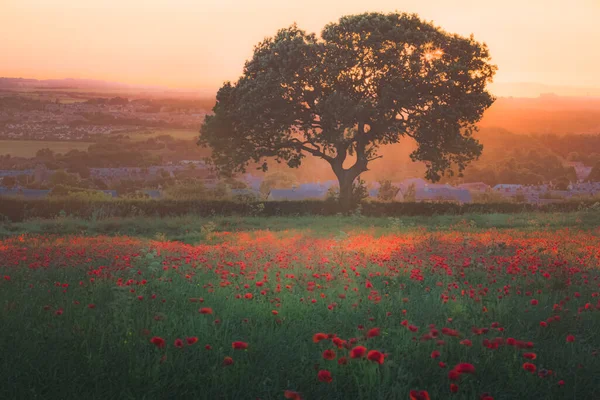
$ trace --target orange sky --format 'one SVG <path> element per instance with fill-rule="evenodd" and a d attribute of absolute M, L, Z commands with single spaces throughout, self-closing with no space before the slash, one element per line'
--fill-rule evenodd
<path fill-rule="evenodd" d="M 154 84 L 175 87 L 216 89 L 224 80 L 236 80 L 255 43 L 296 21 L 305 30 L 318 32 L 327 23 L 343 15 L 368 11 L 398 11 L 414 12 L 449 31 L 467 35 L 471 33 L 489 45 L 494 62 L 500 67 L 495 80 L 500 83 L 519 82 L 535 82 L 550 85 L 600 87 L 600 0 L 441 0 L 124 0 L 0 0 L 0 76 L 42 78 L 91 78 L 138 84 Z"/>

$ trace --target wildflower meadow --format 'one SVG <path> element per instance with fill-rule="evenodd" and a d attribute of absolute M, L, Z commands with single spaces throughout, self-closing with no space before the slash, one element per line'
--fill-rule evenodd
<path fill-rule="evenodd" d="M 315 235 L 305 230 L 213 232 L 208 239 L 194 244 L 137 237 L 40 234 L 13 235 L 0 240 L 1 399 L 297 399 L 594 399 L 600 391 L 600 271 L 600 237 L 597 230 L 510 230 L 432 231 L 416 229 L 397 233 L 375 234 L 358 230 L 336 235 Z"/>

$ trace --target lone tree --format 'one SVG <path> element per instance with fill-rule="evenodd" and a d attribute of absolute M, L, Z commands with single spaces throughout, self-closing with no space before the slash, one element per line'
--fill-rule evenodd
<path fill-rule="evenodd" d="M 400 13 L 366 13 L 343 17 L 338 22 L 326 25 L 319 38 L 300 29 L 295 25 L 278 31 L 274 37 L 266 39 L 255 47 L 253 56 L 245 65 L 242 75 L 236 83 L 226 82 L 218 92 L 213 114 L 207 117 L 200 131 L 199 145 L 212 147 L 212 162 L 220 173 L 244 172 L 251 163 L 257 163 L 266 171 L 269 159 L 287 163 L 290 168 L 299 167 L 306 154 L 328 161 L 339 182 L 342 206 L 350 206 L 354 180 L 367 169 L 370 162 L 382 156 L 377 153 L 381 146 L 399 142 L 402 137 L 414 138 L 418 146 L 411 156 L 413 161 L 424 161 L 427 166 L 426 178 L 435 181 L 456 169 L 461 173 L 468 163 L 482 153 L 482 145 L 471 136 L 484 111 L 495 100 L 486 90 L 486 84 L 492 80 L 497 67 L 491 63 L 487 46 L 470 38 L 448 33 L 415 15 Z"/>

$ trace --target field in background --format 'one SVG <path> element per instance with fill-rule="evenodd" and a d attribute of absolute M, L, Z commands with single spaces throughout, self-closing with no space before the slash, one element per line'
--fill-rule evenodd
<path fill-rule="evenodd" d="M 34 157 L 37 151 L 41 149 L 48 148 L 56 153 L 61 153 L 63 154 L 71 150 L 86 150 L 92 144 L 91 142 L 69 141 L 35 141 L 13 140 L 0 140 L 0 155 L 4 155 L 9 154 L 14 157 L 24 157 L 29 158 Z"/>
<path fill-rule="evenodd" d="M 145 132 L 119 133 L 123 135 L 128 136 L 135 141 L 144 141 L 150 138 L 159 136 L 164 135 L 169 135 L 175 139 L 182 140 L 197 140 L 199 136 L 198 130 L 180 129 L 155 129 Z"/>
<path fill-rule="evenodd" d="M 0 140 L 0 155 L 4 155 L 9 154 L 14 157 L 24 157 L 29 158 L 34 157 L 37 151 L 44 148 L 48 148 L 57 153 L 65 153 L 71 150 L 86 150 L 94 142 L 70 141 L 45 141 L 23 140 Z M 145 133 L 141 132 L 121 133 L 118 134 L 128 136 L 135 141 L 144 141 L 150 138 L 162 135 L 168 135 L 180 140 L 197 140 L 198 132 L 194 130 L 172 129 L 158 129 Z M 110 135 L 105 136 L 110 138 Z"/>
<path fill-rule="evenodd" d="M 0 386 L 0 398 L 61 399 L 81 398 L 332 399 L 409 399 L 410 390 L 427 391 L 430 399 L 534 399 L 594 398 L 600 387 L 594 374 L 600 370 L 600 303 L 599 299 L 600 229 L 583 223 L 586 213 L 401 218 L 323 217 L 279 218 L 143 218 L 91 220 L 60 218 L 5 225 L 13 234 L 0 241 L 0 320 L 12 329 L 0 332 L 0 373 L 10 384 Z M 112 236 L 95 236 L 103 230 Z"/>

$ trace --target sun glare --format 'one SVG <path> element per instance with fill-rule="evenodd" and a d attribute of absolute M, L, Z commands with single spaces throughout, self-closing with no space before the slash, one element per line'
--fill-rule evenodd
<path fill-rule="evenodd" d="M 426 61 L 430 62 L 436 60 L 441 59 L 444 53 L 442 49 L 437 49 L 426 52 L 423 57 Z"/>

